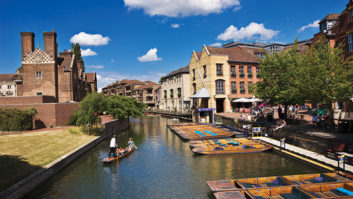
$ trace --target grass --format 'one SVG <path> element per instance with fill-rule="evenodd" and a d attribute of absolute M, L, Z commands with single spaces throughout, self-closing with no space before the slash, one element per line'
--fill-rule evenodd
<path fill-rule="evenodd" d="M 79 128 L 69 128 L 71 129 L 54 130 L 11 135 L 6 135 L 0 136 L 0 191 L 10 187 L 17 182 L 65 154 L 94 139 L 95 136 L 86 135 L 81 132 Z"/>

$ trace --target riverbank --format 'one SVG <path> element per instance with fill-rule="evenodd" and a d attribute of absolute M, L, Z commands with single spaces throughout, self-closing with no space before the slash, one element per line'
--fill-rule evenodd
<path fill-rule="evenodd" d="M 58 130 L 45 131 L 30 133 L 0 136 L 0 158 L 4 158 L 5 164 L 0 164 L 0 174 L 1 179 L 7 179 L 2 186 L 4 188 L 0 193 L 0 198 L 20 198 L 31 191 L 39 185 L 65 167 L 106 138 L 128 127 L 128 120 L 115 120 L 110 117 L 106 117 L 102 123 L 101 135 L 97 136 L 87 135 L 80 132 L 78 128 Z"/>

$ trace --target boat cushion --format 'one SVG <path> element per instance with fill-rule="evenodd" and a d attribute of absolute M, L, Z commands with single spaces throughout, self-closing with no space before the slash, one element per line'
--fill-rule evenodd
<path fill-rule="evenodd" d="M 335 189 L 341 192 L 345 193 L 350 196 L 352 196 L 353 195 L 353 191 L 348 190 L 343 188 L 339 188 Z"/>
<path fill-rule="evenodd" d="M 347 196 L 349 195 L 336 189 L 332 189 L 334 190 L 331 190 L 331 192 L 339 196 Z"/>

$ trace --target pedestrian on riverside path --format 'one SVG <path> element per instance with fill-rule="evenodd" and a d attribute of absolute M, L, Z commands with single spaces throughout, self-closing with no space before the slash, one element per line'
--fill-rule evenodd
<path fill-rule="evenodd" d="M 278 116 L 281 120 L 282 118 L 282 109 L 280 104 L 278 107 Z"/>
<path fill-rule="evenodd" d="M 110 148 L 109 157 L 112 157 L 112 153 L 114 158 L 116 155 L 116 147 L 117 147 L 115 135 L 114 134 L 110 142 Z"/>

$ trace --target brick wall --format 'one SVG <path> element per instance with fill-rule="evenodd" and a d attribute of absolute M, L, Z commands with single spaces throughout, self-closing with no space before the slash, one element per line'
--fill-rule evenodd
<path fill-rule="evenodd" d="M 51 103 L 55 102 L 55 98 L 52 96 L 18 96 L 16 97 L 0 97 L 0 106 L 3 105 L 14 105 L 23 104 L 21 105 L 34 104 L 47 103 Z"/>
<path fill-rule="evenodd" d="M 35 117 L 35 123 L 34 127 L 38 129 L 39 128 L 43 128 L 56 127 L 66 125 L 66 124 L 69 120 L 70 117 L 75 109 L 78 108 L 79 103 L 42 103 L 40 104 L 26 104 L 28 105 L 22 104 L 2 104 L 1 103 L 0 108 L 15 109 L 13 108 L 20 109 L 27 109 L 33 107 L 37 109 L 38 113 Z"/>

